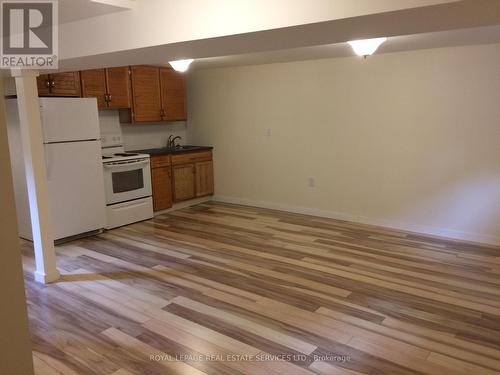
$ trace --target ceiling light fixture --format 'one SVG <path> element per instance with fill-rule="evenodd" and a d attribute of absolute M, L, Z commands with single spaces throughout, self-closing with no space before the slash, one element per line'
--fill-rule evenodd
<path fill-rule="evenodd" d="M 185 72 L 188 68 L 190 64 L 195 60 L 193 59 L 184 59 L 182 60 L 170 61 L 169 64 L 171 65 L 174 70 L 181 72 Z"/>
<path fill-rule="evenodd" d="M 365 57 L 374 53 L 382 43 L 383 43 L 388 39 L 385 37 L 376 38 L 350 41 L 347 42 L 352 48 L 357 55 Z"/>

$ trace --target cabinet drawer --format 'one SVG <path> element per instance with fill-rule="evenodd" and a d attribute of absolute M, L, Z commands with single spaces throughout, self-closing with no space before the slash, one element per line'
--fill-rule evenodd
<path fill-rule="evenodd" d="M 171 164 L 171 160 L 170 155 L 163 155 L 159 156 L 152 156 L 150 161 L 151 163 L 151 168 L 162 167 L 168 166 Z"/>
<path fill-rule="evenodd" d="M 212 151 L 205 151 L 201 152 L 195 152 L 176 155 L 172 155 L 172 164 L 175 165 L 187 164 L 192 163 L 204 161 L 208 161 L 212 160 Z"/>

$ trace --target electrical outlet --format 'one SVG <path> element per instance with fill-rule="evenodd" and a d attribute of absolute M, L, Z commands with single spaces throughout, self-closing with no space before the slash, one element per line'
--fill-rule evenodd
<path fill-rule="evenodd" d="M 316 180 L 312 177 L 309 177 L 308 180 L 308 186 L 310 187 L 314 187 L 316 186 L 315 181 Z"/>

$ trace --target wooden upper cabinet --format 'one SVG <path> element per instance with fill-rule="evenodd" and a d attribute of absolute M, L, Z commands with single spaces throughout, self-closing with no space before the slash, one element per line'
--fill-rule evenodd
<path fill-rule="evenodd" d="M 50 80 L 50 95 L 55 96 L 72 96 L 76 97 L 81 96 L 80 77 L 79 72 L 67 72 L 65 73 L 61 73 L 49 74 Z"/>
<path fill-rule="evenodd" d="M 108 108 L 113 109 L 130 108 L 130 91 L 129 68 L 126 66 L 113 68 L 86 70 L 81 72 L 82 92 L 82 97 L 96 97 L 98 102 L 98 109 Z"/>
<path fill-rule="evenodd" d="M 92 70 L 86 70 L 80 72 L 81 76 L 81 80 L 82 94 L 83 97 L 93 97 L 97 98 L 98 108 L 107 108 L 107 102 L 106 98 L 107 93 L 106 86 L 106 76 L 105 69 L 94 69 Z"/>
<path fill-rule="evenodd" d="M 162 119 L 165 121 L 184 121 L 187 119 L 186 108 L 186 102 L 185 97 L 186 95 L 184 75 L 170 68 L 160 68 L 159 72 L 160 76 L 161 97 L 162 109 Z"/>
<path fill-rule="evenodd" d="M 108 108 L 115 109 L 126 108 L 130 108 L 130 79 L 129 66 L 123 67 L 115 67 L 106 69 L 106 83 L 108 98 Z"/>
<path fill-rule="evenodd" d="M 195 183 L 196 189 L 196 196 L 199 197 L 213 194 L 214 192 L 213 160 L 212 160 L 195 163 L 195 173 L 196 179 Z"/>
<path fill-rule="evenodd" d="M 159 68 L 151 66 L 132 66 L 131 69 L 132 93 L 132 117 L 134 122 L 158 122 L 162 120 L 161 111 L 160 86 L 159 73 Z"/>
<path fill-rule="evenodd" d="M 38 96 L 50 96 L 73 97 L 77 97 L 81 96 L 80 79 L 79 72 L 67 72 L 63 73 L 43 74 L 37 77 Z"/>
<path fill-rule="evenodd" d="M 48 96 L 50 93 L 50 79 L 48 74 L 42 74 L 37 77 L 37 81 L 38 95 L 41 96 Z"/>

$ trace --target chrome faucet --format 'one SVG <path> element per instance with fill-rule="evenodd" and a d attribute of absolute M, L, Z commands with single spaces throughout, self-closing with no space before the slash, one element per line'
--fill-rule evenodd
<path fill-rule="evenodd" d="M 167 148 L 170 149 L 174 149 L 180 145 L 175 145 L 175 141 L 179 139 L 179 140 L 182 139 L 180 136 L 176 136 L 170 135 L 167 141 Z"/>

